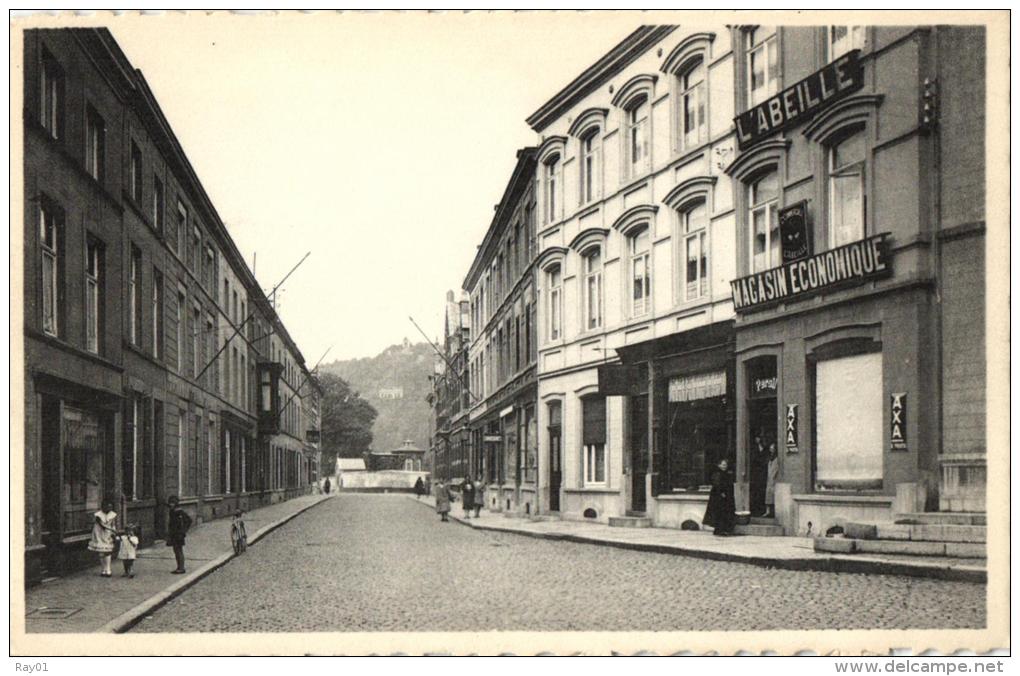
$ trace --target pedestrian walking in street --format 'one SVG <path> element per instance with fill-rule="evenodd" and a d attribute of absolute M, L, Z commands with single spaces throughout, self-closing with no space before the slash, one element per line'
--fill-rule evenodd
<path fill-rule="evenodd" d="M 451 508 L 451 497 L 449 489 L 442 480 L 438 480 L 434 486 L 435 507 L 436 511 L 440 516 L 442 522 L 447 522 L 449 513 Z"/>
<path fill-rule="evenodd" d="M 414 490 L 416 495 L 416 499 L 420 500 L 425 493 L 425 485 L 423 479 L 419 476 L 416 481 L 414 485 Z"/>
<path fill-rule="evenodd" d="M 485 504 L 484 499 L 485 486 L 483 482 L 480 481 L 475 484 L 474 509 L 474 515 L 477 519 L 480 515 L 480 511 Z"/>
<path fill-rule="evenodd" d="M 138 535 L 139 531 L 138 526 L 134 525 L 129 525 L 119 538 L 118 559 L 122 560 L 123 570 L 123 576 L 131 578 L 135 576 L 133 569 L 134 563 L 137 557 L 137 550 L 139 543 L 139 539 Z"/>
<path fill-rule="evenodd" d="M 465 519 L 471 518 L 471 512 L 474 506 L 475 498 L 475 486 L 469 477 L 466 477 L 462 486 L 462 506 Z"/>
<path fill-rule="evenodd" d="M 111 561 L 115 544 L 115 538 L 117 534 L 116 523 L 117 514 L 114 510 L 113 500 L 107 499 L 102 502 L 101 510 L 94 513 L 94 523 L 90 540 L 88 544 L 88 549 L 99 554 L 102 577 L 112 577 Z"/>
<path fill-rule="evenodd" d="M 778 453 L 775 442 L 769 445 L 769 459 L 767 469 L 767 478 L 765 492 L 766 516 L 771 517 L 775 517 L 775 484 L 779 474 Z"/>
<path fill-rule="evenodd" d="M 184 548 L 186 534 L 192 524 L 191 518 L 179 505 L 179 498 L 175 495 L 168 498 L 168 505 L 170 509 L 168 520 L 168 533 L 165 545 L 172 548 L 176 562 L 176 569 L 170 572 L 174 574 L 182 574 L 186 573 L 185 566 Z"/>
<path fill-rule="evenodd" d="M 325 494 L 329 494 L 331 490 L 331 482 L 329 477 L 328 476 L 325 480 L 323 488 Z"/>
<path fill-rule="evenodd" d="M 713 473 L 712 480 L 712 487 L 707 508 L 702 524 L 713 528 L 713 534 L 717 536 L 732 535 L 735 523 L 734 478 L 728 467 L 727 459 L 722 459 Z"/>

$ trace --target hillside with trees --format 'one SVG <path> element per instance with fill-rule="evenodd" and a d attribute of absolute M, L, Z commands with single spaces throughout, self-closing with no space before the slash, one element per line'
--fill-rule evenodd
<path fill-rule="evenodd" d="M 338 375 L 378 413 L 372 429 L 372 450 L 391 450 L 400 446 L 408 438 L 421 448 L 427 448 L 429 443 L 430 410 L 425 398 L 430 388 L 428 376 L 432 374 L 436 355 L 432 347 L 425 342 L 413 344 L 405 339 L 404 343 L 391 346 L 375 357 L 337 361 L 321 365 L 319 373 Z M 346 449 L 341 449 L 341 456 L 360 457 L 360 453 L 347 454 Z"/>

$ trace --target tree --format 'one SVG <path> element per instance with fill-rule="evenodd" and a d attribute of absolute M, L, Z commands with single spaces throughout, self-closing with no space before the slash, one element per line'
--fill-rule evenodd
<path fill-rule="evenodd" d="M 343 378 L 331 373 L 324 373 L 319 376 L 319 381 L 324 393 L 320 405 L 322 432 L 322 467 L 327 468 L 334 466 L 336 457 L 360 457 L 369 450 L 373 437 L 372 428 L 377 415 L 375 408 L 355 391 L 350 386 Z"/>

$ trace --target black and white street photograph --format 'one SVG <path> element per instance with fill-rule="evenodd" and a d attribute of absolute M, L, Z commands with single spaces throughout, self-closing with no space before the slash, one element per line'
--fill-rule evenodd
<path fill-rule="evenodd" d="M 11 269 L 11 655 L 736 654 L 890 655 L 894 650 L 1009 654 L 1009 11 L 472 11 L 112 12 L 11 15 Z"/>

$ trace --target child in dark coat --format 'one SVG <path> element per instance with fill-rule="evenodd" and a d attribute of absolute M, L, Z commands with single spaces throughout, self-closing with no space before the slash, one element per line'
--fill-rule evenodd
<path fill-rule="evenodd" d="M 168 533 L 166 541 L 167 546 L 172 547 L 176 561 L 177 566 L 172 574 L 182 574 L 186 573 L 184 553 L 185 536 L 192 523 L 190 516 L 179 506 L 179 500 L 177 496 L 171 496 L 168 500 L 170 511 L 168 519 Z"/>

